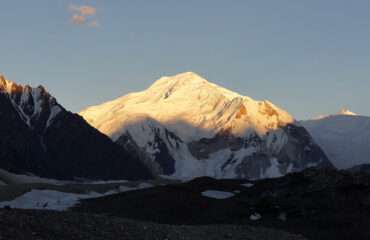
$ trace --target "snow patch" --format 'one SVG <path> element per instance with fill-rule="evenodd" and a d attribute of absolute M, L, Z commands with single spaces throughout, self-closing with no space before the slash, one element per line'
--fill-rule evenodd
<path fill-rule="evenodd" d="M 34 111 L 31 117 L 37 116 L 41 113 L 42 109 L 42 104 L 43 102 L 41 90 L 40 88 L 34 88 L 30 90 L 34 101 Z"/>
<path fill-rule="evenodd" d="M 280 213 L 280 215 L 278 217 L 279 220 L 286 221 L 287 219 L 286 217 L 286 213 Z"/>
<path fill-rule="evenodd" d="M 266 178 L 275 178 L 283 176 L 284 175 L 280 173 L 278 159 L 273 157 L 270 158 L 271 166 L 265 171 L 264 176 Z"/>
<path fill-rule="evenodd" d="M 64 211 L 71 207 L 75 205 L 82 199 L 92 198 L 104 196 L 114 194 L 121 191 L 116 191 L 112 190 L 102 194 L 94 192 L 84 194 L 80 194 L 68 193 L 51 190 L 39 190 L 33 189 L 32 191 L 28 192 L 12 201 L 0 202 L 0 208 L 8 205 L 13 208 L 32 209 L 44 209 L 53 210 Z"/>
<path fill-rule="evenodd" d="M 201 193 L 201 194 L 206 197 L 218 199 L 226 199 L 234 196 L 234 194 L 230 192 L 219 191 L 213 190 L 207 190 Z"/>
<path fill-rule="evenodd" d="M 42 190 L 34 189 L 15 199 L 11 201 L 0 202 L 0 208 L 8 205 L 13 208 L 32 209 L 44 209 L 53 210 L 64 211 L 70 208 L 79 203 L 79 201 L 83 199 L 94 198 L 105 196 L 128 191 L 136 190 L 139 188 L 133 188 L 125 186 L 121 186 L 117 189 L 111 190 L 104 193 L 91 192 L 84 194 L 80 194 L 61 192 L 53 190 Z"/>
<path fill-rule="evenodd" d="M 55 105 L 56 106 L 52 106 L 50 110 L 51 110 L 51 112 L 47 121 L 45 129 L 47 129 L 51 124 L 53 120 L 62 110 L 59 106 Z"/>
<path fill-rule="evenodd" d="M 138 185 L 137 188 L 142 189 L 154 187 L 154 185 L 149 183 L 142 183 Z"/>
<path fill-rule="evenodd" d="M 88 181 L 76 182 L 76 184 L 97 184 L 95 185 L 104 184 L 119 183 L 125 183 L 129 181 L 125 180 L 110 180 L 106 181 L 100 180 L 96 180 L 98 181 Z"/>
<path fill-rule="evenodd" d="M 250 220 L 255 221 L 261 219 L 261 215 L 257 213 L 255 213 L 250 216 Z"/>
<path fill-rule="evenodd" d="M 244 184 L 240 184 L 240 185 L 248 188 L 254 186 L 254 184 L 250 183 L 246 183 Z"/>

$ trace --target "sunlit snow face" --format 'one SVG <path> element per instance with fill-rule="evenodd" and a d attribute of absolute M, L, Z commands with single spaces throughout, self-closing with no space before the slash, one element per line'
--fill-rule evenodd
<path fill-rule="evenodd" d="M 220 132 L 227 132 L 237 136 L 242 136 L 253 132 L 262 135 L 271 130 L 275 130 L 295 120 L 290 115 L 267 101 L 260 102 L 233 92 L 209 82 L 195 73 L 189 72 L 170 77 L 164 77 L 155 82 L 145 91 L 129 94 L 113 101 L 94 107 L 88 108 L 80 113 L 88 122 L 113 139 L 127 131 L 134 134 L 140 132 L 139 128 L 146 129 L 148 124 L 155 123 L 164 127 L 177 135 L 185 141 L 193 141 L 204 137 L 209 138 Z"/>

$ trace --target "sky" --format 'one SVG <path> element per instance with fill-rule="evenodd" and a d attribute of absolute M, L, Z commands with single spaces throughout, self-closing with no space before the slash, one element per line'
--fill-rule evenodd
<path fill-rule="evenodd" d="M 201 75 L 209 81 L 256 100 L 268 100 L 300 120 L 338 112 L 342 109 L 348 109 L 360 115 L 370 116 L 370 1 L 322 0 L 301 1 L 293 0 L 254 1 L 240 0 L 188 0 L 184 1 L 176 0 L 91 0 L 87 1 L 41 0 L 0 0 L 0 73 L 7 79 L 23 85 L 37 86 L 42 85 L 67 109 L 73 112 L 117 98 L 131 92 L 144 90 L 161 77 L 191 71 Z"/>

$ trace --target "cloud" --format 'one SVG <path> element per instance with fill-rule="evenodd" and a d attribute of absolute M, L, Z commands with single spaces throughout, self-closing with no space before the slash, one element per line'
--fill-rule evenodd
<path fill-rule="evenodd" d="M 96 27 L 101 25 L 95 20 L 95 21 L 90 22 L 86 24 L 86 26 L 91 27 Z"/>
<path fill-rule="evenodd" d="M 85 5 L 79 6 L 78 6 L 74 4 L 70 4 L 69 7 L 70 10 L 73 11 L 78 12 L 83 16 L 88 17 L 95 16 L 96 14 L 97 9 L 93 7 Z"/>
<path fill-rule="evenodd" d="M 70 23 L 73 24 L 86 24 L 85 17 L 82 16 L 77 14 L 74 14 L 72 18 L 70 19 Z"/>
<path fill-rule="evenodd" d="M 78 13 L 74 13 L 72 17 L 69 22 L 71 24 L 80 25 L 88 27 L 95 27 L 100 26 L 100 25 L 97 20 L 92 20 L 94 21 L 87 22 L 86 19 L 97 15 L 97 10 L 103 10 L 100 8 L 96 8 L 89 6 L 86 5 L 78 6 L 74 4 L 70 4 L 69 6 L 69 10 Z"/>

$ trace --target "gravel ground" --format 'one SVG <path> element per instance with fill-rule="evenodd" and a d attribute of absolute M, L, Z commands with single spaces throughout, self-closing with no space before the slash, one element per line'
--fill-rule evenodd
<path fill-rule="evenodd" d="M 253 186 L 245 187 L 240 184 L 248 182 L 248 180 L 234 179 L 215 179 L 203 177 L 182 184 L 161 186 L 134 191 L 120 193 L 99 198 L 83 200 L 71 210 L 78 212 L 101 214 L 109 214 L 113 216 L 173 225 L 206 225 L 221 224 L 246 225 L 278 229 L 296 234 L 300 234 L 309 239 L 322 240 L 370 240 L 370 174 L 363 172 L 357 172 L 353 173 L 328 169 L 311 168 L 298 173 L 289 174 L 281 178 L 267 179 L 253 182 Z M 214 190 L 235 193 L 232 197 L 224 199 L 216 199 L 203 196 L 201 193 L 208 190 Z M 262 217 L 256 221 L 252 221 L 251 216 L 257 213 Z"/>
<path fill-rule="evenodd" d="M 301 240 L 306 239 L 301 236 L 292 234 L 278 230 L 259 227 L 228 225 L 190 226 L 177 226 L 140 221 L 123 218 L 109 217 L 105 215 L 39 210 L 0 209 L 0 239 L 29 240 L 40 240 L 83 239 L 96 240 L 119 239 L 126 240 L 137 239 L 150 240 L 154 239 L 173 240 L 201 240 L 235 239 L 256 240 L 268 240 L 272 239 L 277 240 L 281 239 L 288 240 Z"/>

